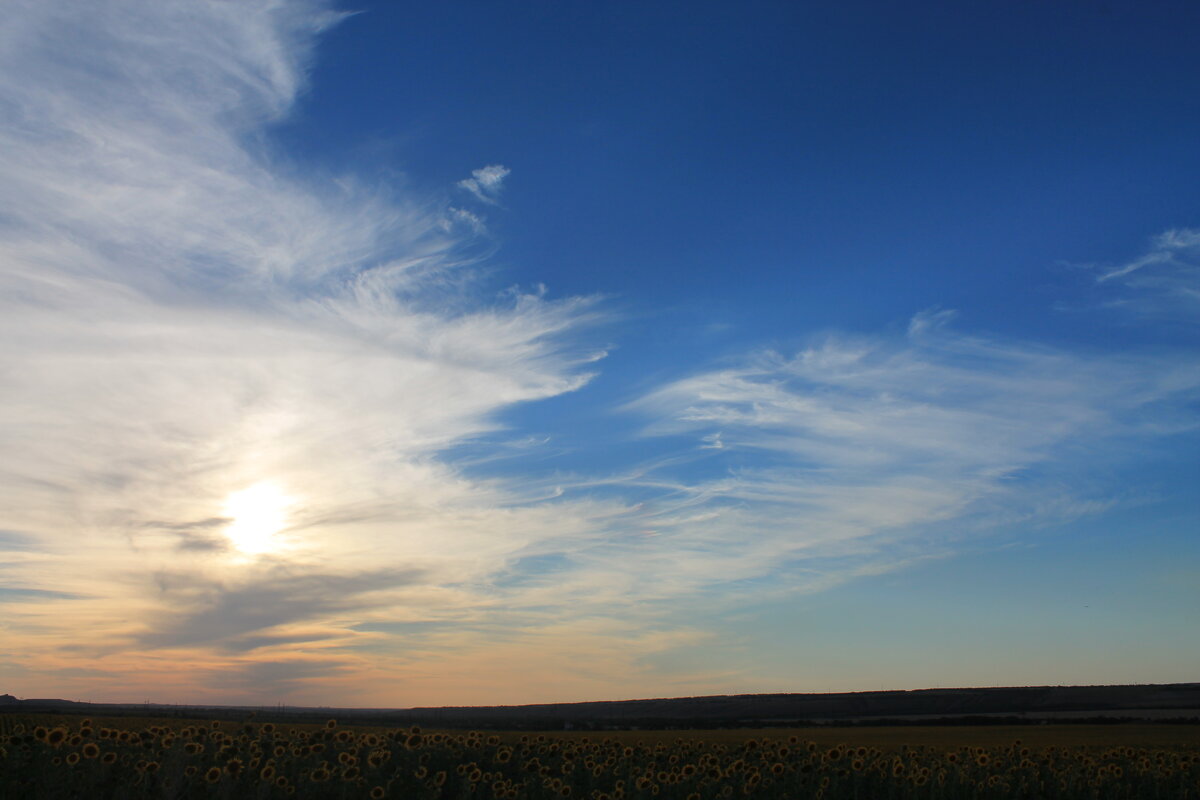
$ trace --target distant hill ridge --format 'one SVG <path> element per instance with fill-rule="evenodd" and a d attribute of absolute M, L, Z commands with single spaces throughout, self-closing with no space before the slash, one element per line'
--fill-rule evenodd
<path fill-rule="evenodd" d="M 783 724 L 792 721 L 820 722 L 930 718 L 946 719 L 998 715 L 1050 720 L 1075 716 L 1200 718 L 1200 683 L 1142 685 L 957 688 L 831 693 L 753 694 L 500 706 L 424 707 L 403 709 L 219 706 L 174 706 L 162 704 L 96 704 L 54 699 L 19 700 L 9 695 L 0 696 L 0 712 L 41 710 L 71 713 L 161 713 L 165 711 L 217 714 L 256 713 L 261 720 L 273 715 L 296 719 L 311 716 L 368 719 L 379 722 L 418 722 L 456 727 L 467 725 L 537 727 L 586 726 Z"/>
<path fill-rule="evenodd" d="M 1158 685 L 949 688 L 841 693 L 803 693 L 734 695 L 473 708 L 413 709 L 451 719 L 461 714 L 487 718 L 491 716 L 558 717 L 616 721 L 637 718 L 668 718 L 680 720 L 823 720 L 918 716 L 946 716 L 1080 712 L 1128 712 L 1158 710 L 1191 711 L 1183 716 L 1200 716 L 1200 683 Z"/>

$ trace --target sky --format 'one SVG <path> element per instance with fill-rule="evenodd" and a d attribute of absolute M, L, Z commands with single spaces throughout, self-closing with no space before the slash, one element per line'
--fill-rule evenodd
<path fill-rule="evenodd" d="M 744 693 L 1197 681 L 1200 648 L 1200 155 L 1199 6 L 1185 2 L 679 2 L 629 3 L 342 0 L 11 0 L 0 36 L 0 693 L 91 701 L 395 707 L 552 702 Z"/>

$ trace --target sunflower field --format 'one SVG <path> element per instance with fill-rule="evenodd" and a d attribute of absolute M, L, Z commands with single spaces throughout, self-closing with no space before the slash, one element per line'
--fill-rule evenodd
<path fill-rule="evenodd" d="M 810 742 L 792 734 L 710 742 L 702 737 L 646 742 L 624 737 L 567 737 L 539 734 L 501 736 L 476 732 L 426 732 L 416 727 L 369 731 L 340 726 L 332 719 L 323 727 L 281 729 L 273 724 L 200 723 L 123 728 L 60 719 L 57 725 L 8 721 L 0 726 L 0 799 L 85 798 L 373 798 L 495 800 L 530 798 L 705 800 L 748 797 L 804 799 L 1028 798 L 1034 800 L 1101 798 L 1200 800 L 1200 749 L 1029 747 L 1017 741 L 1001 746 L 905 746 L 898 749 Z"/>

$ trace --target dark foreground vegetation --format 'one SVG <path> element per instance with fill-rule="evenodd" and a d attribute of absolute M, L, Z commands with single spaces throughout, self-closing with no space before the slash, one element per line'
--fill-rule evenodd
<path fill-rule="evenodd" d="M 468 800 L 670 798 L 689 800 L 744 797 L 884 800 L 888 798 L 1061 798 L 1200 799 L 1200 746 L 1191 727 L 1164 727 L 1166 740 L 1155 746 L 1108 745 L 1104 747 L 1048 744 L 1046 725 L 1035 729 L 1040 743 L 962 744 L 967 728 L 944 728 L 944 740 L 902 745 L 906 729 L 895 727 L 892 745 L 852 740 L 858 729 L 822 730 L 820 742 L 806 740 L 804 731 L 691 733 L 671 739 L 669 733 L 628 732 L 610 735 L 432 732 L 415 727 L 380 729 L 342 727 L 332 720 L 321 726 L 282 727 L 274 724 L 152 721 L 135 726 L 73 717 L 27 717 L 0 715 L 0 798 L 73 798 L 463 798 Z M 847 734 L 844 744 L 828 741 L 835 732 Z M 1079 726 L 1064 726 L 1063 733 L 1079 733 Z"/>

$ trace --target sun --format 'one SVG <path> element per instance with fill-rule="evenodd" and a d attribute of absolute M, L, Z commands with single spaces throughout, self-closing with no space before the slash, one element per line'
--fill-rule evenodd
<path fill-rule="evenodd" d="M 262 482 L 229 495 L 224 506 L 224 516 L 231 520 L 224 532 L 237 550 L 246 555 L 259 555 L 280 549 L 281 543 L 275 535 L 287 525 L 287 511 L 294 501 L 272 482 Z"/>

